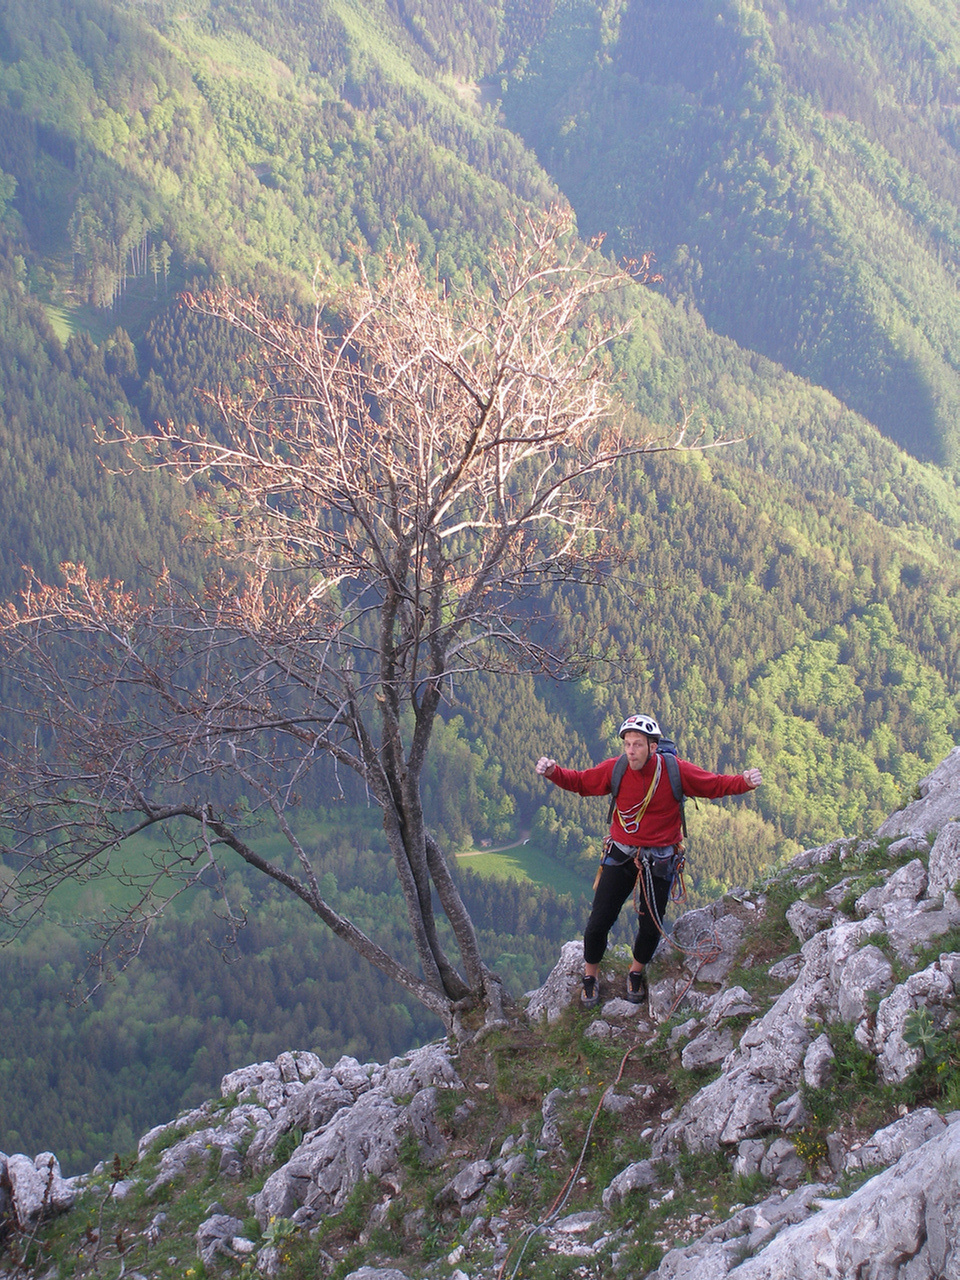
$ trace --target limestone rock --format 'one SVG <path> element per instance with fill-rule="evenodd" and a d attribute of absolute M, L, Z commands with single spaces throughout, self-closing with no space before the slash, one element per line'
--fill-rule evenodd
<path fill-rule="evenodd" d="M 546 1095 L 542 1105 L 543 1125 L 540 1137 L 540 1146 L 548 1150 L 562 1150 L 563 1146 L 559 1128 L 560 1112 L 560 1104 L 568 1095 L 561 1089 L 555 1088 Z"/>
<path fill-rule="evenodd" d="M 206 1268 L 213 1266 L 219 1256 L 232 1257 L 236 1256 L 231 1244 L 234 1237 L 240 1236 L 243 1230 L 243 1220 L 224 1214 L 215 1214 L 200 1225 L 196 1233 L 197 1253 Z"/>
<path fill-rule="evenodd" d="M 306 1052 L 286 1052 L 274 1061 L 255 1064 L 227 1074 L 222 1079 L 220 1089 L 221 1097 L 226 1098 L 236 1095 L 238 1102 L 255 1103 L 274 1115 L 311 1079 L 322 1069 L 323 1064 L 315 1054 Z"/>
<path fill-rule="evenodd" d="M 367 1266 L 363 1266 L 351 1272 L 346 1276 L 346 1280 L 407 1280 L 406 1274 L 395 1268 L 379 1268 Z"/>
<path fill-rule="evenodd" d="M 782 1231 L 760 1252 L 729 1271 L 730 1280 L 822 1280 L 826 1276 L 881 1280 L 896 1277 L 912 1280 L 940 1280 L 960 1272 L 960 1127 L 952 1124 L 942 1134 L 903 1156 L 894 1166 L 869 1181 L 847 1199 L 821 1202 L 821 1211 Z"/>
<path fill-rule="evenodd" d="M 409 1056 L 396 1058 L 384 1067 L 378 1064 L 361 1065 L 354 1057 L 342 1057 L 333 1068 L 320 1067 L 312 1077 L 287 1094 L 288 1101 L 277 1110 L 270 1121 L 259 1128 L 249 1145 L 246 1161 L 255 1172 L 269 1167 L 279 1140 L 294 1129 L 307 1135 L 327 1125 L 341 1109 L 351 1107 L 361 1095 L 376 1087 L 394 1096 L 417 1094 L 436 1083 L 444 1087 L 463 1088 L 444 1045 L 433 1044 L 422 1047 Z M 421 1149 L 421 1158 L 428 1164 L 441 1156 L 445 1143 L 434 1121 L 436 1095 L 431 1094 L 419 1099 L 408 1118 Z"/>
<path fill-rule="evenodd" d="M 746 929 L 745 922 L 732 912 L 724 899 L 701 908 L 684 913 L 676 922 L 672 937 L 684 954 L 684 964 L 688 971 L 696 973 L 702 982 L 721 982 L 735 965 Z"/>
<path fill-rule="evenodd" d="M 733 1166 L 734 1174 L 740 1177 L 749 1177 L 759 1172 L 762 1160 L 766 1151 L 765 1143 L 759 1139 L 745 1139 L 739 1144 Z"/>
<path fill-rule="evenodd" d="M 583 968 L 583 941 L 571 941 L 563 945 L 558 962 L 548 977 L 546 983 L 534 993 L 527 1007 L 527 1016 L 533 1023 L 545 1018 L 549 1024 L 555 1022 L 575 998 L 579 998 Z"/>
<path fill-rule="evenodd" d="M 271 1175 L 251 1203 L 262 1228 L 273 1217 L 289 1217 L 298 1222 L 307 1222 L 340 1210 L 356 1184 L 369 1178 L 382 1178 L 397 1169 L 402 1139 L 412 1133 L 426 1163 L 435 1160 L 445 1145 L 436 1117 L 437 1087 L 462 1087 L 445 1045 L 429 1045 L 389 1064 L 387 1068 L 364 1068 L 353 1060 L 341 1060 L 333 1070 L 338 1081 L 346 1090 L 363 1090 L 351 1105 L 342 1107 L 321 1127 L 305 1136 L 289 1160 Z"/>
<path fill-rule="evenodd" d="M 818 932 L 831 926 L 836 918 L 834 912 L 825 908 L 816 908 L 801 900 L 792 904 L 786 913 L 786 920 L 791 929 L 800 942 L 805 942 Z"/>
<path fill-rule="evenodd" d="M 610 1114 L 619 1115 L 627 1111 L 631 1105 L 632 1099 L 625 1095 L 617 1093 L 612 1085 L 604 1092 L 601 1102 L 602 1109 Z"/>
<path fill-rule="evenodd" d="M 757 1006 L 752 998 L 742 986 L 734 986 L 723 990 L 709 1002 L 707 1022 L 709 1026 L 717 1026 L 720 1022 L 747 1014 L 753 1014 L 757 1012 Z"/>
<path fill-rule="evenodd" d="M 149 1187 L 149 1193 L 154 1194 L 162 1187 L 184 1175 L 193 1163 L 207 1164 L 216 1157 L 222 1171 L 230 1169 L 234 1161 L 239 1162 L 241 1152 L 253 1133 L 270 1120 L 269 1112 L 258 1106 L 242 1104 L 230 1110 L 221 1126 L 203 1128 L 188 1134 L 161 1153 L 159 1171 Z"/>
<path fill-rule="evenodd" d="M 621 1202 L 631 1192 L 637 1190 L 648 1190 L 656 1186 L 659 1180 L 656 1168 L 650 1160 L 644 1160 L 629 1165 L 616 1176 L 602 1193 L 602 1202 L 605 1209 L 610 1209 Z"/>
<path fill-rule="evenodd" d="M 581 1211 L 566 1215 L 555 1223 L 554 1230 L 562 1235 L 578 1235 L 587 1232 L 597 1224 L 601 1215 L 595 1211 Z"/>
<path fill-rule="evenodd" d="M 266 1167 L 271 1163 L 274 1151 L 281 1137 L 295 1128 L 307 1133 L 322 1127 L 343 1107 L 352 1105 L 356 1096 L 346 1089 L 330 1070 L 325 1070 L 306 1085 L 286 1104 L 275 1113 L 270 1123 L 259 1129 L 249 1147 L 248 1158 L 251 1168 L 257 1171 Z"/>
<path fill-rule="evenodd" d="M 875 832 L 878 839 L 893 837 L 912 837 L 924 840 L 929 832 L 940 832 L 946 824 L 960 820 L 960 747 L 955 747 L 947 757 L 918 784 L 919 798 L 893 814 Z"/>
<path fill-rule="evenodd" d="M 142 1159 L 159 1140 L 168 1138 L 171 1134 L 179 1132 L 186 1133 L 199 1127 L 210 1119 L 213 1109 L 209 1102 L 200 1107 L 181 1114 L 173 1121 L 153 1127 L 138 1140 L 138 1159 Z"/>
<path fill-rule="evenodd" d="M 439 1210 L 449 1207 L 455 1207 L 459 1215 L 475 1212 L 475 1207 L 480 1196 L 496 1172 L 494 1165 L 484 1158 L 470 1163 L 460 1170 L 441 1190 L 437 1195 L 435 1203 Z"/>
<path fill-rule="evenodd" d="M 768 1012 L 748 1026 L 738 1046 L 725 1063 L 723 1074 L 693 1097 L 659 1137 L 654 1154 L 663 1154 L 685 1144 L 692 1152 L 735 1144 L 776 1128 L 775 1100 L 797 1089 L 806 1052 L 812 1039 L 809 1027 L 816 1022 L 828 1023 L 835 1015 L 837 993 L 845 967 L 873 926 L 868 922 L 845 922 L 810 938 L 802 947 L 803 967 L 795 983 L 783 992 Z"/>
<path fill-rule="evenodd" d="M 877 1012 L 875 1039 L 879 1072 L 884 1082 L 890 1084 L 901 1083 L 920 1063 L 922 1050 L 906 1043 L 904 1033 L 907 1018 L 920 1007 L 926 1008 L 937 1028 L 945 1025 L 956 996 L 952 975 L 955 971 L 953 952 L 950 957 L 943 957 L 923 971 L 911 975 L 880 1002 Z"/>
<path fill-rule="evenodd" d="M 528 1166 L 527 1157 L 522 1153 L 517 1153 L 504 1160 L 500 1172 L 504 1183 L 509 1188 L 515 1185 L 527 1170 Z"/>
<path fill-rule="evenodd" d="M 624 996 L 617 995 L 603 1003 L 603 1010 L 604 1018 L 627 1019 L 636 1019 L 643 1016 L 644 1006 L 627 1001 Z"/>
<path fill-rule="evenodd" d="M 769 1180 L 783 1187 L 796 1188 L 804 1179 L 806 1172 L 806 1165 L 797 1152 L 793 1142 L 786 1138 L 778 1138 L 771 1143 L 761 1161 L 760 1170 Z"/>
<path fill-rule="evenodd" d="M 440 1041 L 428 1044 L 405 1055 L 392 1059 L 382 1071 L 374 1076 L 373 1082 L 395 1096 L 413 1093 L 421 1089 L 432 1087 L 462 1089 L 463 1084 L 453 1063 L 447 1043 Z"/>
<path fill-rule="evenodd" d="M 955 889 L 960 879 L 960 812 L 958 818 L 942 827 L 930 852 L 929 861 L 929 895 L 935 896 Z M 958 797 L 958 810 L 960 810 L 960 797 Z"/>
<path fill-rule="evenodd" d="M 21 1230 L 31 1228 L 40 1220 L 64 1212 L 71 1208 L 76 1198 L 76 1191 L 68 1180 L 63 1179 L 58 1161 L 52 1153 L 44 1152 L 33 1160 L 22 1154 L 14 1154 L 6 1157 L 4 1183 L 7 1188 L 14 1221 Z"/>
<path fill-rule="evenodd" d="M 397 1167 L 401 1139 L 408 1129 L 406 1109 L 381 1093 L 371 1091 L 364 1095 L 351 1107 L 340 1110 L 328 1125 L 305 1138 L 288 1162 L 269 1177 L 253 1201 L 254 1212 L 263 1229 L 272 1217 L 290 1217 L 297 1221 L 306 1221 L 340 1211 L 355 1184 L 368 1178 L 380 1178 Z"/>
<path fill-rule="evenodd" d="M 890 1165 L 907 1153 L 916 1149 L 926 1142 L 942 1133 L 947 1124 L 936 1110 L 929 1108 L 920 1108 L 876 1132 L 870 1140 L 848 1154 L 845 1163 L 846 1170 L 865 1170 L 875 1166 L 882 1167 Z"/>
<path fill-rule="evenodd" d="M 855 905 L 857 914 L 862 918 L 890 903 L 901 901 L 916 902 L 926 893 L 928 882 L 927 870 L 919 859 L 915 859 L 889 876 L 883 885 L 873 887 L 858 898 Z"/>
<path fill-rule="evenodd" d="M 768 973 L 770 977 L 779 982 L 792 983 L 798 976 L 803 964 L 802 956 L 798 953 L 792 953 L 769 967 Z"/>
<path fill-rule="evenodd" d="M 837 1012 L 842 1022 L 858 1024 L 868 1017 L 871 998 L 885 995 L 894 985 L 893 968 L 881 950 L 872 943 L 857 950 L 843 967 L 839 978 L 837 994 Z"/>
<path fill-rule="evenodd" d="M 693 1007 L 698 1009 L 702 1008 L 703 1002 L 697 994 L 691 991 L 689 978 L 665 978 L 659 981 L 651 981 L 649 988 L 648 1007 L 650 1015 L 655 1023 L 663 1023 L 679 1008 Z"/>
<path fill-rule="evenodd" d="M 827 1035 L 823 1033 L 812 1042 L 804 1056 L 802 1070 L 804 1084 L 809 1088 L 816 1089 L 822 1087 L 829 1075 L 835 1060 L 835 1055 Z"/>
<path fill-rule="evenodd" d="M 734 1045 L 732 1032 L 728 1029 L 719 1031 L 709 1026 L 686 1045 L 681 1053 L 681 1063 L 685 1070 L 695 1070 L 715 1065 L 723 1061 L 730 1053 Z"/>
<path fill-rule="evenodd" d="M 824 845 L 808 849 L 794 856 L 787 864 L 788 868 L 793 871 L 805 870 L 823 865 L 843 856 L 852 850 L 856 843 L 848 840 L 837 840 Z"/>
<path fill-rule="evenodd" d="M 917 950 L 930 944 L 937 938 L 960 925 L 960 902 L 952 892 L 943 894 L 943 904 L 939 906 L 939 899 L 924 899 L 917 903 L 891 902 L 881 908 L 880 917 L 890 943 L 900 960 L 908 965 L 913 962 Z"/>
<path fill-rule="evenodd" d="M 745 1254 L 759 1248 L 787 1226 L 805 1221 L 813 1210 L 816 1200 L 829 1189 L 821 1185 L 813 1184 L 801 1188 L 786 1197 L 774 1196 L 757 1205 L 741 1209 L 730 1219 L 707 1231 L 697 1242 L 668 1251 L 659 1267 L 646 1280 L 721 1280 L 725 1276 L 739 1274 L 734 1269 Z M 823 1272 L 836 1278 L 835 1273 Z"/>

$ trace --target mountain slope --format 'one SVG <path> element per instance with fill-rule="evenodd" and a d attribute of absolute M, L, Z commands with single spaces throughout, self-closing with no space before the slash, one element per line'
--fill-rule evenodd
<path fill-rule="evenodd" d="M 154 6 L 149 17 L 136 5 L 93 0 L 81 9 L 52 0 L 33 5 L 14 0 L 5 6 L 0 33 L 0 167 L 17 183 L 10 203 L 45 274 L 39 286 L 55 301 L 117 307 L 138 278 L 141 311 L 167 282 L 201 269 L 305 294 L 317 262 L 336 274 L 359 245 L 374 249 L 398 229 L 452 269 L 463 269 L 522 201 L 544 204 L 551 187 L 521 145 L 427 56 L 395 12 L 380 3 L 277 6 L 265 3 Z"/>
<path fill-rule="evenodd" d="M 793 198 L 774 181 L 758 186 L 735 156 L 759 157 L 758 141 L 799 127 L 784 103 L 831 90 L 830 127 L 863 117 L 905 157 L 926 154 L 925 180 L 941 202 L 950 198 L 949 151 L 933 147 L 931 115 L 891 105 L 917 61 L 920 26 L 941 8 L 877 6 L 866 24 L 827 4 L 789 10 L 633 5 L 620 14 L 586 5 L 507 5 L 500 36 L 491 8 L 362 4 L 137 6 L 98 0 L 83 9 L 46 0 L 5 7 L 0 34 L 0 162 L 8 171 L 3 428 L 12 465 L 1 474 L 0 589 L 9 597 L 25 561 L 50 576 L 64 557 L 125 578 L 164 561 L 195 578 L 199 559 L 178 550 L 183 526 L 165 513 L 181 500 L 105 475 L 84 425 L 115 417 L 216 419 L 195 391 L 243 378 L 236 344 L 172 302 L 177 283 L 222 271 L 283 302 L 305 302 L 318 256 L 333 276 L 352 271 L 351 244 L 375 248 L 397 223 L 453 279 L 476 264 L 507 213 L 552 197 L 550 181 L 468 81 L 509 58 L 505 106 L 563 180 L 587 230 L 610 230 L 613 247 L 636 249 L 655 230 L 668 294 L 685 278 L 664 237 L 670 228 L 715 223 L 718 172 L 725 198 L 749 206 L 751 217 L 724 218 L 709 270 L 697 268 L 699 294 L 751 316 L 830 293 L 789 238 L 802 223 L 818 239 L 823 226 L 808 210 L 775 236 L 760 233 Z M 577 690 L 530 689 L 522 719 L 498 704 L 494 689 L 469 695 L 470 733 L 498 762 L 519 823 L 533 822 L 542 798 L 527 774 L 529 755 L 565 724 L 572 748 L 589 756 L 615 748 L 610 728 L 624 699 L 651 698 L 691 757 L 736 768 L 750 752 L 771 765 L 764 838 L 749 842 L 754 866 L 811 832 L 804 756 L 831 760 L 829 824 L 866 822 L 927 767 L 957 732 L 956 612 L 960 505 L 951 475 L 916 463 L 836 399 L 710 330 L 690 305 L 641 287 L 623 304 L 636 312 L 636 335 L 613 354 L 618 386 L 654 432 L 688 409 L 707 432 L 744 440 L 682 476 L 670 467 L 619 476 L 608 525 L 628 557 L 618 596 L 565 601 L 572 617 L 586 608 L 627 654 L 626 666 Z M 840 661 L 852 693 L 840 713 L 797 668 L 810 645 L 818 670 Z M 63 325 L 90 326 L 100 345 L 75 336 L 62 360 L 39 307 Z M 565 841 L 592 856 L 593 829 L 566 816 Z M 797 133 L 778 173 L 795 186 L 793 159 L 813 144 Z M 943 15 L 937 66 L 949 69 L 954 29 Z M 810 164 L 801 177 L 821 190 L 823 210 L 841 205 Z M 938 291 L 926 288 L 912 303 L 915 334 Z M 859 279 L 870 271 L 866 244 L 844 253 Z M 631 645 L 628 622 L 639 603 L 644 609 L 644 644 Z M 763 350 L 776 330 L 769 318 L 744 335 Z M 641 197 L 648 212 L 631 242 L 626 214 Z M 923 99 L 946 110 L 943 75 Z M 889 79 L 849 80 L 874 62 Z M 45 510 L 21 500 L 20 491 L 45 494 Z M 850 309 L 839 308 L 835 325 L 849 337 Z M 841 640 L 870 611 L 859 642 Z M 831 61 L 831 42 L 844 39 L 847 56 Z M 603 114 L 612 84 L 625 98 Z M 880 726 L 906 747 L 880 745 Z M 729 278 L 739 258 L 760 264 Z M 705 852 L 704 877 L 722 881 Z M 472 39 L 455 38 L 468 14 Z M 633 94 L 645 101 L 638 130 Z M 887 359 L 871 338 L 870 360 Z"/>
<path fill-rule="evenodd" d="M 577 211 L 583 233 L 607 232 L 616 253 L 655 252 L 670 293 L 692 297 L 710 326 L 829 389 L 915 455 L 955 467 L 960 456 L 960 368 L 958 280 L 960 269 L 960 160 L 956 122 L 960 35 L 955 6 L 892 0 L 860 7 L 826 1 L 786 6 L 774 0 L 751 4 L 633 0 L 621 10 L 569 0 L 556 6 L 545 33 L 515 66 L 505 99 L 507 118 L 535 149 Z"/>
<path fill-rule="evenodd" d="M 0 599 L 14 595 L 24 562 L 53 578 L 62 559 L 87 559 L 95 572 L 135 581 L 146 564 L 198 580 L 205 560 L 185 539 L 181 492 L 101 467 L 90 423 L 216 417 L 196 392 L 243 378 L 238 345 L 175 302 L 178 289 L 230 279 L 283 305 L 311 306 L 315 265 L 332 281 L 355 271 L 355 247 L 373 256 L 395 232 L 413 238 L 451 284 L 482 267 L 486 245 L 523 207 L 568 197 L 586 234 L 603 231 L 612 252 L 656 251 L 665 280 L 622 301 L 636 315 L 635 335 L 612 353 L 614 377 L 641 428 L 666 433 L 689 410 L 693 427 L 741 441 L 720 453 L 621 471 L 608 486 L 610 548 L 624 559 L 611 591 L 551 599 L 558 626 L 590 625 L 599 661 L 591 677 L 566 688 L 519 678 L 459 690 L 430 765 L 431 819 L 449 849 L 522 829 L 589 881 L 602 833 L 602 811 L 544 790 L 530 767 L 544 749 L 576 766 L 614 751 L 622 713 L 652 707 L 689 757 L 711 768 L 763 764 L 768 782 L 747 811 L 711 806 L 691 815 L 690 883 L 700 902 L 814 841 L 868 831 L 957 739 L 960 684 L 960 502 L 956 481 L 956 316 L 955 21 L 945 3 L 739 5 L 637 0 L 625 7 L 515 0 L 506 5 L 340 1 L 326 3 L 8 0 L 0 10 Z M 273 1053 L 288 1015 L 262 1002 L 261 1024 L 245 1040 L 211 1016 L 188 1027 L 184 1055 L 204 1041 Z M 328 1052 L 381 1043 L 374 1028 L 330 1027 L 326 1016 L 295 1005 L 291 1016 Z M 544 977 L 547 960 L 489 928 L 490 958 L 528 986 Z M 81 1069 L 94 1016 L 59 1037 L 65 1074 Z M 196 1100 L 217 1072 L 192 1059 L 166 1073 Z M 70 1154 L 132 1127 L 108 1105 Z M 304 800 L 304 824 L 329 824 L 333 777 Z M 115 1001 L 122 1043 L 140 991 L 133 983 Z M 31 953 L 30 989 L 60 993 L 39 956 Z M 340 806 L 338 840 L 349 840 L 356 811 Z M 74 963 L 73 944 L 59 940 L 55 967 Z M 374 1022 L 393 999 L 384 991 L 368 1012 Z"/>

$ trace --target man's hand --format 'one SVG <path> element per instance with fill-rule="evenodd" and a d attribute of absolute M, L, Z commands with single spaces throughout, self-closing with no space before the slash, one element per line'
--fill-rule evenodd
<path fill-rule="evenodd" d="M 542 776 L 550 777 L 556 767 L 556 762 L 553 758 L 541 757 L 538 761 L 536 767 L 536 772 Z"/>
<path fill-rule="evenodd" d="M 742 775 L 750 788 L 755 789 L 761 785 L 762 781 L 762 774 L 760 768 L 752 768 L 745 771 Z"/>

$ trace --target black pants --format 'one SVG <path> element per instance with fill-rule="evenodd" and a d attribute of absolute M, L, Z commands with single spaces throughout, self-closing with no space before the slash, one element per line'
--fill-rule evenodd
<path fill-rule="evenodd" d="M 616 921 L 624 904 L 631 895 L 638 877 L 638 870 L 635 861 L 631 860 L 620 866 L 603 865 L 592 908 L 584 933 L 584 961 L 588 964 L 599 964 L 606 950 L 609 931 Z M 648 907 L 641 884 L 638 899 L 639 910 L 637 932 L 633 948 L 634 960 L 645 965 L 652 959 L 661 938 L 660 930 Z M 652 880 L 657 916 L 662 920 L 670 893 L 672 877 L 665 879 L 654 876 Z"/>

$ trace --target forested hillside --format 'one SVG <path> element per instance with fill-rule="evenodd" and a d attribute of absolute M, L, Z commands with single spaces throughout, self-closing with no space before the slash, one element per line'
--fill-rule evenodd
<path fill-rule="evenodd" d="M 542 38 L 530 42 L 505 79 L 505 118 L 526 138 L 576 209 L 583 233 L 605 232 L 617 253 L 656 252 L 670 295 L 691 297 L 709 325 L 828 389 L 915 455 L 957 468 L 960 457 L 960 301 L 957 288 L 960 241 L 960 135 L 957 130 L 960 19 L 953 3 L 752 0 L 749 4 L 708 0 L 634 0 L 623 6 L 561 0 L 542 11 L 550 15 Z"/>
<path fill-rule="evenodd" d="M 428 24 L 412 10 L 403 17 L 391 5 L 241 3 L 138 6 L 94 0 L 81 4 L 9 0 L 3 12 L 0 165 L 7 176 L 4 192 L 39 259 L 30 284 L 54 303 L 83 296 L 97 308 L 136 312 L 193 270 L 224 271 L 233 278 L 306 290 L 318 261 L 334 273 L 347 269 L 356 248 L 382 246 L 395 232 L 417 241 L 454 273 L 481 257 L 484 244 L 522 200 L 543 204 L 551 186 L 523 145 L 498 123 L 495 112 L 477 108 L 467 78 L 495 62 L 493 15 L 480 3 L 461 8 L 438 40 L 457 53 L 442 76 Z"/>
<path fill-rule="evenodd" d="M 568 198 L 584 234 L 605 233 L 613 254 L 655 252 L 662 279 L 622 299 L 635 331 L 612 352 L 617 384 L 638 428 L 669 433 L 679 417 L 737 442 L 718 452 L 624 467 L 607 489 L 613 584 L 548 600 L 559 628 L 589 627 L 599 659 L 590 677 L 567 687 L 507 675 L 455 689 L 426 780 L 431 819 L 449 850 L 526 833 L 589 884 L 604 809 L 548 788 L 531 767 L 542 751 L 577 766 L 614 750 L 620 716 L 646 705 L 697 763 L 726 770 L 761 763 L 767 783 L 748 803 L 691 810 L 690 884 L 696 895 L 750 880 L 759 865 L 814 842 L 872 829 L 959 736 L 960 500 L 957 490 L 960 408 L 960 186 L 956 164 L 960 26 L 951 3 L 703 0 L 481 4 L 190 0 L 142 5 L 104 0 L 2 0 L 0 37 L 0 598 L 11 598 L 27 563 L 49 578 L 65 558 L 132 582 L 145 565 L 198 581 L 205 558 L 185 537 L 190 494 L 134 473 L 96 443 L 92 424 L 217 419 L 198 393 L 245 377 L 237 337 L 179 303 L 179 291 L 226 280 L 303 311 L 326 280 L 346 279 L 397 235 L 414 241 L 454 289 L 522 208 Z M 37 1097 L 11 1094 L 21 1144 L 64 1148 L 79 1162 L 158 1118 L 145 1112 L 208 1094 L 222 1069 L 292 1046 L 380 1055 L 429 1030 L 419 1014 L 319 935 L 306 941 L 252 888 L 250 929 L 230 970 L 208 944 L 203 902 L 168 924 L 122 983 L 68 1019 L 60 996 L 82 967 L 75 937 L 61 928 L 0 954 L 0 986 L 10 993 L 0 1037 L 3 1078 L 51 1088 L 75 1073 L 61 1134 L 27 1128 Z M 568 902 L 515 889 L 471 888 L 490 960 L 518 990 L 541 979 L 580 915 Z M 344 902 L 399 947 L 400 914 L 346 872 L 350 849 L 365 870 L 377 846 L 360 789 L 331 774 L 304 798 L 304 820 Z M 103 1080 L 122 1077 L 124 1102 L 97 1096 Z M 17 1070 L 17 1056 L 55 1065 L 46 1076 Z M 119 1064 L 132 1043 L 141 1074 Z"/>
<path fill-rule="evenodd" d="M 442 1035 L 442 1025 L 398 988 L 383 982 L 352 950 L 291 905 L 284 894 L 234 880 L 229 890 L 252 908 L 235 949 L 217 948 L 225 939 L 215 892 L 203 890 L 152 933 L 138 960 L 78 1006 L 68 1002 L 84 989 L 84 948 L 71 931 L 50 923 L 13 948 L 0 949 L 0 1083 L 5 1101 L 0 1120 L 0 1151 L 55 1149 L 67 1174 L 85 1172 L 102 1157 L 130 1150 L 141 1132 L 185 1107 L 200 1104 L 215 1081 L 241 1061 L 270 1060 L 295 1045 L 308 1045 L 332 1065 L 344 1053 L 364 1061 L 386 1061 L 411 1045 Z M 579 926 L 584 904 L 515 881 L 485 880 L 466 873 L 463 890 L 488 955 L 515 996 L 536 986 L 553 965 L 559 948 Z M 319 860 L 326 887 L 362 926 L 406 960 L 413 952 L 403 903 L 394 879 L 380 874 L 386 854 L 377 835 L 352 822 Z"/>

